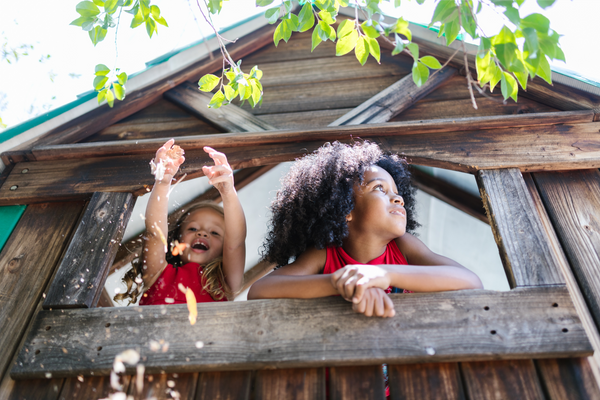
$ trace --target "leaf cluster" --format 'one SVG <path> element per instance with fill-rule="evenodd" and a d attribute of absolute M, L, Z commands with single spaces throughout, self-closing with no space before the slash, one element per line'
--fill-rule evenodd
<path fill-rule="evenodd" d="M 199 90 L 206 92 L 211 92 L 221 83 L 219 90 L 214 94 L 209 103 L 208 108 L 219 108 L 223 105 L 230 104 L 237 96 L 242 101 L 248 100 L 249 104 L 253 107 L 262 103 L 263 89 L 260 80 L 262 77 L 263 73 L 256 65 L 247 74 L 242 72 L 241 67 L 241 61 L 230 68 L 224 70 L 223 76 L 219 77 L 211 74 L 204 75 L 198 82 Z M 228 84 L 224 84 L 224 76 L 228 80 Z"/>
<path fill-rule="evenodd" d="M 128 79 L 127 73 L 123 72 L 116 74 L 120 71 L 117 68 L 112 75 L 110 68 L 103 64 L 98 64 L 95 68 L 95 76 L 93 84 L 96 91 L 98 91 L 97 99 L 99 104 L 106 100 L 110 108 L 113 107 L 115 98 L 119 100 L 124 100 L 126 93 L 125 85 Z M 110 77 L 115 74 L 118 82 L 111 82 Z"/>

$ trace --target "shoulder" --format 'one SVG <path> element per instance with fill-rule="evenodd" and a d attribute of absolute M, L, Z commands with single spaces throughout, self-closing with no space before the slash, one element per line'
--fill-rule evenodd
<path fill-rule="evenodd" d="M 422 264 L 422 258 L 434 254 L 422 241 L 413 235 L 409 233 L 405 233 L 405 234 L 395 239 L 396 244 L 406 259 L 409 264 Z"/>
<path fill-rule="evenodd" d="M 282 267 L 273 272 L 273 274 L 280 275 L 313 275 L 321 273 L 325 265 L 327 257 L 327 249 L 318 249 L 311 247 L 298 256 L 296 260 L 292 263 Z"/>

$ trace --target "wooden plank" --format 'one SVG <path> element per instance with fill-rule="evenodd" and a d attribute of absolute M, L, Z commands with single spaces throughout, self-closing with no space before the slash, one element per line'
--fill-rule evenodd
<path fill-rule="evenodd" d="M 198 373 L 172 374 L 160 373 L 162 374 L 148 375 L 144 376 L 142 392 L 137 391 L 136 379 L 135 375 L 131 377 L 131 382 L 127 391 L 127 394 L 132 396 L 136 399 L 193 399 L 196 393 L 198 378 Z"/>
<path fill-rule="evenodd" d="M 443 180 L 428 174 L 416 168 L 411 168 L 411 182 L 413 186 L 422 191 L 443 201 L 452 206 L 485 223 L 489 223 L 481 198 L 473 195 Z"/>
<path fill-rule="evenodd" d="M 244 147 L 236 147 L 244 140 L 242 136 L 229 142 L 229 147 L 216 147 L 226 153 L 232 167 L 236 169 L 290 161 L 315 150 L 327 141 L 336 140 L 351 142 L 357 138 L 368 139 L 381 145 L 384 150 L 398 153 L 406 157 L 410 163 L 467 172 L 474 172 L 481 169 L 518 168 L 523 172 L 600 167 L 600 140 L 597 135 L 600 122 L 576 125 L 544 126 L 441 133 L 400 133 L 396 131 L 397 136 L 373 136 L 379 132 L 394 134 L 390 127 L 364 125 L 327 128 L 320 129 L 321 138 L 311 141 L 312 132 L 295 143 L 266 144 Z M 0 205 L 23 204 L 53 200 L 78 199 L 85 198 L 98 191 L 145 193 L 153 183 L 152 175 L 148 173 L 148 160 L 153 156 L 148 149 L 145 154 L 104 157 L 85 156 L 86 158 L 19 163 L 0 190 Z M 213 164 L 203 150 L 188 150 L 186 143 L 193 147 L 204 143 L 200 138 L 191 143 L 181 138 L 180 143 L 186 150 L 186 162 L 182 167 L 177 178 L 185 174 L 187 179 L 203 176 L 202 166 Z M 73 152 L 97 154 L 97 149 L 68 147 Z M 275 136 L 286 142 L 295 136 L 286 133 Z M 124 146 L 123 152 L 139 152 L 137 148 Z M 67 157 L 66 149 L 60 149 L 60 157 Z M 29 168 L 29 174 L 19 174 L 20 169 Z M 14 186 L 17 190 L 8 190 Z"/>
<path fill-rule="evenodd" d="M 516 169 L 481 170 L 477 175 L 477 181 L 492 229 L 509 282 L 511 287 L 566 284 L 561 272 L 558 259 L 549 242 L 549 238 L 520 171 Z"/>
<path fill-rule="evenodd" d="M 388 366 L 389 376 L 390 396 L 391 400 L 427 400 L 432 399 L 461 400 L 465 399 L 462 387 L 459 367 L 457 363 L 430 363 L 426 364 L 415 364 L 393 365 Z"/>
<path fill-rule="evenodd" d="M 199 91 L 197 85 L 189 82 L 185 82 L 180 85 L 164 93 L 164 97 L 168 100 L 176 104 L 199 118 L 206 119 L 226 132 L 259 132 L 267 130 L 274 130 L 275 128 L 256 117 L 252 114 L 234 105 L 217 109 L 209 109 L 208 106 L 213 94 L 204 93 Z"/>
<path fill-rule="evenodd" d="M 127 348 L 139 348 L 148 373 L 254 369 L 362 365 L 447 361 L 586 356 L 591 353 L 591 347 L 565 287 L 535 287 L 502 292 L 480 290 L 391 296 L 397 310 L 402 310 L 401 315 L 395 318 L 375 319 L 353 313 L 349 304 L 340 298 L 262 300 L 243 302 L 205 303 L 198 307 L 198 323 L 190 327 L 186 305 L 54 310 L 40 312 L 11 373 L 14 378 L 32 378 L 50 371 L 56 377 L 83 374 L 109 374 L 115 356 Z M 166 352 L 151 352 L 147 344 L 154 340 L 170 344 Z M 136 335 L 131 335 L 132 326 L 136 328 Z M 232 329 L 232 325 L 246 328 Z"/>
<path fill-rule="evenodd" d="M 0 386 L 0 400 L 58 400 L 64 379 L 49 379 L 43 378 L 24 381 L 14 381 L 6 374 Z"/>
<path fill-rule="evenodd" d="M 230 371 L 222 372 L 217 371 L 213 372 L 207 372 L 201 373 L 198 383 L 198 388 L 196 398 L 198 400 L 208 399 L 223 400 L 244 400 L 249 399 L 250 394 L 251 376 L 251 371 Z"/>
<path fill-rule="evenodd" d="M 84 203 L 54 203 L 28 206 L 0 255 L 0 322 L 0 376 L 3 375 L 17 350 L 17 347 L 42 296 L 43 291 L 48 283 L 62 254 L 82 210 Z"/>
<path fill-rule="evenodd" d="M 496 361 L 461 363 L 461 371 L 465 386 L 465 391 L 469 399 L 479 399 L 502 400 L 509 399 L 532 400 L 543 400 L 544 396 L 532 360 L 508 360 L 506 361 Z"/>
<path fill-rule="evenodd" d="M 352 108 L 344 108 L 340 109 L 320 110 L 312 111 L 271 114 L 261 114 L 260 119 L 273 126 L 278 130 L 299 130 L 321 128 L 328 126 L 330 123 L 352 110 Z"/>
<path fill-rule="evenodd" d="M 267 400 L 291 399 L 298 400 L 326 400 L 325 383 L 325 369 L 321 368 L 299 368 L 296 369 L 260 370 L 256 372 L 254 393 L 256 398 Z"/>
<path fill-rule="evenodd" d="M 214 72 L 222 68 L 221 52 L 217 50 L 213 53 L 214 57 L 210 58 L 207 56 L 177 73 L 136 91 L 129 93 L 124 101 L 115 103 L 114 107 L 110 108 L 106 105 L 100 107 L 50 131 L 43 136 L 35 140 L 36 144 L 51 144 L 79 142 L 104 128 L 113 124 L 151 104 L 161 97 L 163 93 L 183 82 L 188 80 L 192 81 L 197 80 L 204 74 Z M 252 33 L 241 38 L 235 43 L 228 46 L 228 51 L 232 58 L 237 60 L 272 42 L 275 26 L 265 26 Z M 32 143 L 27 143 L 20 147 L 25 150 Z"/>
<path fill-rule="evenodd" d="M 333 367 L 329 369 L 329 400 L 359 400 L 366 399 L 383 400 L 386 398 L 385 393 L 384 378 L 381 364 L 373 366 L 361 366 L 339 367 Z"/>
<path fill-rule="evenodd" d="M 555 359 L 537 360 L 535 363 L 539 372 L 540 379 L 549 400 L 575 400 L 600 399 L 600 391 L 587 359 L 585 358 L 568 358 L 564 359 Z"/>
<path fill-rule="evenodd" d="M 456 74 L 457 71 L 453 68 L 448 67 L 439 71 L 420 87 L 416 86 L 412 78 L 412 74 L 407 75 L 397 82 L 360 105 L 353 110 L 332 123 L 332 126 L 343 125 L 354 125 L 366 123 L 380 123 L 389 121 L 391 118 L 409 108 L 421 98 L 425 96 Z"/>
<path fill-rule="evenodd" d="M 101 293 L 100 298 L 97 304 L 97 307 L 114 307 L 114 305 L 113 301 L 111 297 L 108 293 L 106 289 L 107 288 L 103 288 Z"/>
<path fill-rule="evenodd" d="M 66 378 L 60 394 L 60 399 L 98 399 L 109 398 L 109 394 L 116 392 L 111 386 L 109 376 L 91 377 L 85 377 L 80 376 L 75 378 Z M 131 376 L 124 375 L 120 377 L 120 384 L 123 386 L 122 391 L 126 393 L 130 386 Z"/>
<path fill-rule="evenodd" d="M 583 171 L 544 173 L 533 174 L 538 190 L 574 273 L 579 283 L 580 288 L 597 326 L 600 327 L 600 239 L 598 235 L 600 228 L 600 218 L 598 212 L 600 208 L 600 173 L 596 169 Z"/>
<path fill-rule="evenodd" d="M 80 223 L 53 280 L 43 305 L 45 309 L 52 308 L 95 307 L 101 295 L 108 272 L 116 254 L 135 201 L 133 196 L 128 193 L 102 193 L 96 192 L 92 197 L 84 213 Z"/>

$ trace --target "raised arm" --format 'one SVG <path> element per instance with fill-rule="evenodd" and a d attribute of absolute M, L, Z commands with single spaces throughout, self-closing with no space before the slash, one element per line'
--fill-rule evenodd
<path fill-rule="evenodd" d="M 331 284 L 330 275 L 323 275 L 321 272 L 325 264 L 326 258 L 326 249 L 319 250 L 312 248 L 302 253 L 293 263 L 280 268 L 259 280 L 252 285 L 248 294 L 248 299 L 285 298 L 314 298 L 330 296 L 339 294 Z"/>
<path fill-rule="evenodd" d="M 167 240 L 168 232 L 168 195 L 173 177 L 185 159 L 182 155 L 178 160 L 171 160 L 167 155 L 167 151 L 171 148 L 174 143 L 173 138 L 159 148 L 153 161 L 155 165 L 163 163 L 164 167 L 164 174 L 160 173 L 155 174 L 157 179 L 155 181 L 146 210 L 145 216 L 146 234 L 142 259 L 143 264 L 142 275 L 145 287 L 148 288 L 153 284 L 167 265 L 165 256 L 168 246 Z"/>
<path fill-rule="evenodd" d="M 234 293 L 238 291 L 242 285 L 245 263 L 245 256 L 246 222 L 244 212 L 236 191 L 234 184 L 233 172 L 227 160 L 225 154 L 218 152 L 208 146 L 203 148 L 215 162 L 215 166 L 207 166 L 203 167 L 203 171 L 208 178 L 210 184 L 214 185 L 221 195 L 223 203 L 225 227 L 223 246 L 223 266 L 225 278 L 230 288 Z"/>

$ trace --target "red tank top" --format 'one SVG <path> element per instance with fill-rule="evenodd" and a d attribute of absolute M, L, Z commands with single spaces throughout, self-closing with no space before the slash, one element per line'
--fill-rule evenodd
<path fill-rule="evenodd" d="M 347 265 L 354 264 L 365 264 L 355 260 L 350 256 L 340 247 L 327 247 L 327 256 L 325 266 L 323 270 L 323 274 L 331 274 Z M 399 265 L 409 265 L 394 240 L 392 240 L 387 244 L 386 249 L 382 255 L 366 263 L 368 265 L 394 264 Z M 389 293 L 393 290 L 389 286 L 385 293 Z M 410 291 L 405 291 L 406 293 L 410 293 Z"/>
<path fill-rule="evenodd" d="M 187 303 L 185 294 L 178 289 L 179 283 L 192 289 L 198 303 L 218 301 L 212 298 L 202 287 L 201 277 L 202 269 L 198 263 L 188 263 L 176 268 L 169 264 L 165 269 L 155 283 L 143 294 L 139 304 L 144 305 L 177 304 L 183 304 Z M 228 301 L 225 296 L 221 301 Z M 173 299 L 167 303 L 167 299 Z"/>

